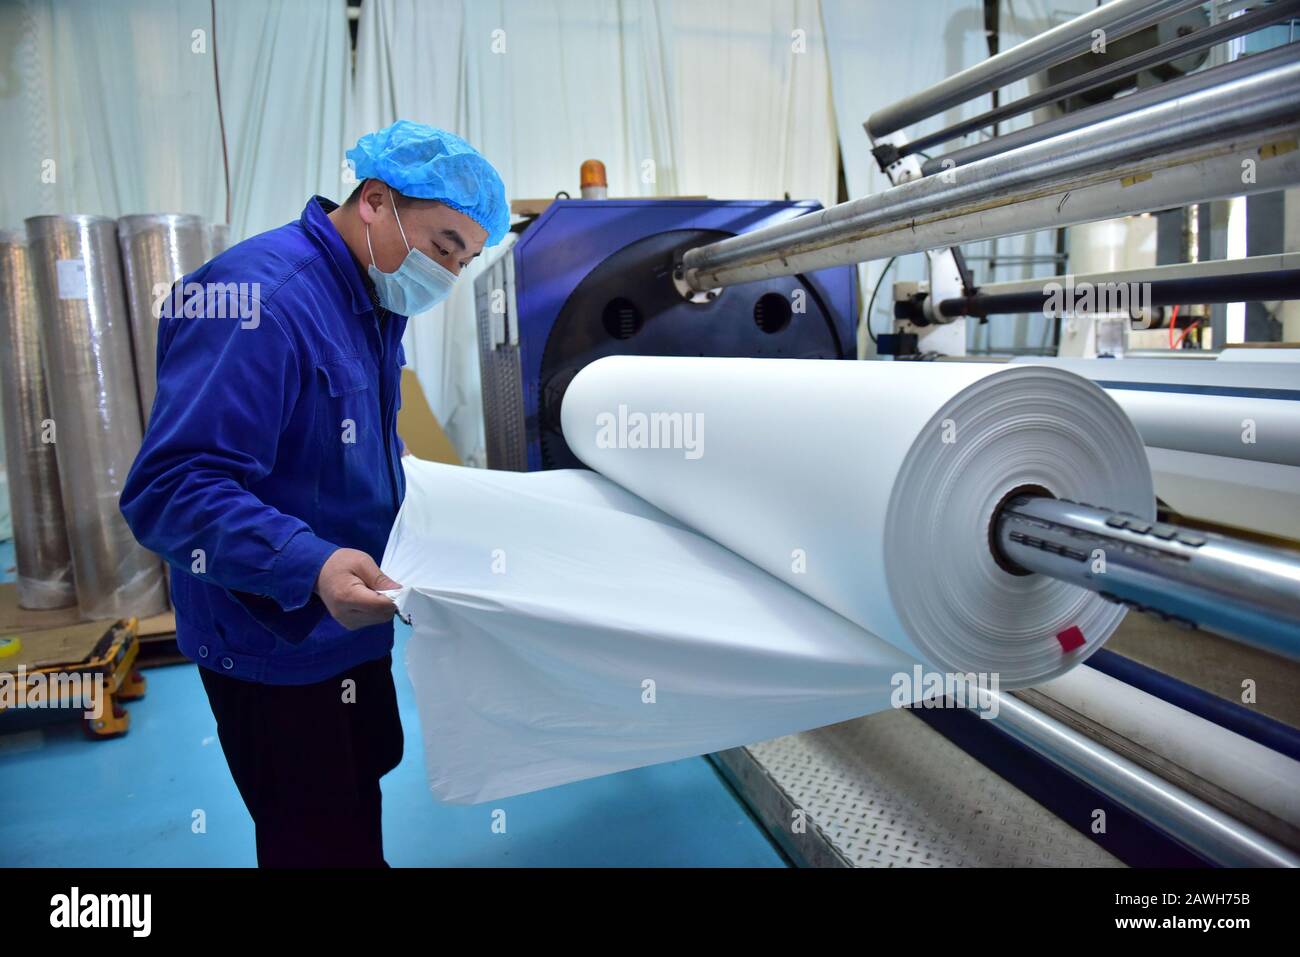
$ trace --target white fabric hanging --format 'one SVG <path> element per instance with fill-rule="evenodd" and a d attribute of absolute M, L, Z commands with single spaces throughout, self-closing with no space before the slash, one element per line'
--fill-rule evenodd
<path fill-rule="evenodd" d="M 646 50 L 657 51 L 657 17 L 653 0 L 616 6 L 600 0 L 509 2 L 370 0 L 362 6 L 358 32 L 355 79 L 348 124 L 350 139 L 403 118 L 445 128 L 466 138 L 498 168 L 510 197 L 551 197 L 562 189 L 578 196 L 578 169 L 583 160 L 596 156 L 606 163 L 612 195 L 654 195 L 655 185 L 639 186 L 639 158 L 647 148 L 671 149 L 672 138 L 663 131 L 669 111 L 651 112 L 662 101 L 663 64 L 645 61 Z M 467 267 L 449 299 L 425 315 L 410 318 L 404 343 L 407 360 L 418 376 L 432 409 L 465 462 L 485 463 L 474 280 L 501 250 L 498 246 Z M 645 153 L 662 172 L 676 168 L 671 155 Z"/>
<path fill-rule="evenodd" d="M 1062 370 L 1024 366 L 610 357 L 587 366 L 568 387 L 562 413 L 565 436 L 577 456 L 603 474 L 571 470 L 534 473 L 492 472 L 407 460 L 408 492 L 381 565 L 402 587 L 393 597 L 414 626 L 407 661 L 420 712 L 431 789 L 441 800 L 474 803 L 619 770 L 736 746 L 865 714 L 918 697 L 925 689 L 909 678 L 918 662 L 930 673 L 995 675 L 1001 688 L 1023 687 L 1064 673 L 1101 646 L 1125 611 L 1085 590 L 1039 576 L 1014 576 L 995 565 L 988 529 L 998 502 L 1026 485 L 1153 518 L 1154 498 L 1141 441 L 1123 412 L 1099 387 Z M 637 414 L 669 416 L 648 428 Z"/>
<path fill-rule="evenodd" d="M 7 0 L 0 16 L 0 50 L 15 52 L 5 71 L 17 81 L 0 91 L 0 119 L 7 134 L 0 142 L 0 227 L 21 228 L 24 218 L 38 214 L 81 213 L 113 216 L 159 211 L 197 213 L 211 222 L 225 221 L 225 188 L 212 62 L 214 43 L 219 58 L 232 194 L 232 241 L 295 220 L 312 192 L 337 198 L 341 188 L 345 99 L 348 82 L 348 31 L 344 1 L 286 0 L 272 5 L 248 0 L 219 0 L 215 39 L 209 0 L 135 0 L 127 6 L 95 0 Z"/>
<path fill-rule="evenodd" d="M 577 197 L 579 164 L 597 157 L 606 164 L 610 197 L 704 194 L 717 198 L 816 198 L 827 204 L 835 201 L 837 154 L 824 40 L 815 0 L 678 0 L 473 0 L 366 0 L 358 27 L 355 81 L 348 122 L 349 139 L 403 117 L 445 128 L 465 137 L 499 169 L 511 198 L 548 198 L 563 190 Z M 489 259 L 485 256 L 468 268 L 449 301 L 409 323 L 404 348 L 431 405 L 465 462 L 485 461 L 473 283 Z"/>

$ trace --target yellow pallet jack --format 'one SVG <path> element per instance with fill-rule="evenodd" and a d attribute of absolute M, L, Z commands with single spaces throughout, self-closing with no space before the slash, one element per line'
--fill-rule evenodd
<path fill-rule="evenodd" d="M 0 730 L 20 711 L 48 710 L 53 713 L 76 713 L 87 735 L 94 740 L 118 737 L 128 732 L 131 718 L 121 703 L 144 697 L 148 683 L 135 666 L 140 649 L 139 620 L 134 618 L 110 622 L 88 622 L 0 637 L 0 695 Z"/>

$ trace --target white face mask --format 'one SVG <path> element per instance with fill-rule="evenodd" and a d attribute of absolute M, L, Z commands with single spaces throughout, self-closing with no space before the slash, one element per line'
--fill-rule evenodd
<path fill-rule="evenodd" d="M 392 312 L 408 317 L 425 312 L 446 298 L 458 277 L 454 274 L 419 250 L 410 247 L 396 211 L 391 189 L 389 189 L 390 200 L 393 204 L 394 215 L 408 253 L 394 273 L 381 272 L 375 265 L 368 224 L 366 228 L 368 246 L 372 261 L 367 272 L 376 286 L 381 305 Z"/>

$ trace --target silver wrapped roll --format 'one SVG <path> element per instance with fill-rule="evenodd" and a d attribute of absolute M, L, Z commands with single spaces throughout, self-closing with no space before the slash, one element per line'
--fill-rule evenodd
<path fill-rule="evenodd" d="M 25 233 L 0 230 L 0 387 L 5 417 L 5 445 L 15 549 L 18 604 L 33 610 L 64 608 L 77 603 L 60 489 L 55 447 L 50 430 L 52 420 L 41 359 L 39 336 L 39 313 L 30 276 Z"/>
<path fill-rule="evenodd" d="M 137 544 L 119 510 L 119 499 L 128 471 L 141 443 L 141 426 L 115 221 L 96 216 L 40 216 L 26 220 L 32 276 L 41 312 L 41 344 L 52 417 L 56 424 L 58 469 L 80 609 L 87 619 L 142 617 L 162 612 L 167 604 L 159 559 Z"/>
<path fill-rule="evenodd" d="M 230 225 L 223 223 L 210 224 L 209 233 L 210 257 L 215 257 L 230 246 Z"/>
<path fill-rule="evenodd" d="M 143 422 L 146 426 L 156 393 L 156 360 L 158 309 L 174 282 L 202 265 L 209 257 L 209 229 L 202 217 L 185 214 L 147 214 L 123 217 L 117 220 L 117 231 L 122 260 L 130 320 L 136 379 Z"/>

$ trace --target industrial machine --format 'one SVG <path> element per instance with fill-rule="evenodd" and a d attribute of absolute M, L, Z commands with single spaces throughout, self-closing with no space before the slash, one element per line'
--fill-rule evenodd
<path fill-rule="evenodd" d="M 1291 1 L 1234 6 L 1234 14 L 1200 30 L 1185 25 L 1166 41 L 1074 75 L 1026 97 L 909 143 L 905 128 L 1011 83 L 1090 53 L 1100 30 L 1110 44 L 1202 5 L 1198 0 L 1159 0 L 1127 3 L 1115 0 L 947 79 L 925 92 L 875 112 L 866 122 L 878 162 L 898 188 L 859 199 L 788 224 L 691 252 L 686 258 L 688 282 L 700 289 L 830 265 L 926 252 L 932 263 L 931 279 L 900 299 L 897 317 L 912 352 L 958 356 L 966 350 L 961 318 L 1024 310 L 1023 302 L 999 301 L 1004 292 L 1022 293 L 1021 284 L 979 286 L 947 251 L 955 241 L 966 243 L 1260 193 L 1274 193 L 1295 183 L 1297 174 L 1295 84 L 1300 68 L 1300 45 L 1294 41 L 944 153 L 921 162 L 924 149 L 1088 91 L 1101 89 L 1123 77 L 1162 65 L 1181 64 L 1192 54 L 1295 16 L 1299 7 Z M 1267 284 L 1243 292 L 1222 278 L 1235 270 L 1202 254 L 1198 263 L 1152 268 L 1140 281 L 1163 285 L 1157 305 L 1194 294 L 1181 285 L 1203 276 L 1208 281 L 1194 295 L 1203 303 L 1300 296 L 1300 275 L 1267 260 L 1240 270 Z M 1150 312 L 1133 317 L 1146 326 L 1153 321 Z M 1214 342 L 1226 341 L 1220 318 Z M 1171 322 L 1171 309 L 1153 320 Z"/>
<path fill-rule="evenodd" d="M 966 320 L 1035 312 L 1054 322 L 1061 355 L 1124 355 L 1131 330 L 1175 329 L 1181 305 L 1184 331 L 1204 325 L 1217 348 L 1227 340 L 1223 304 L 1271 302 L 1300 296 L 1300 269 L 1282 259 L 1280 217 L 1273 241 L 1255 242 L 1263 254 L 1226 261 L 1221 237 L 1211 240 L 1211 200 L 1264 192 L 1278 206 L 1290 172 L 1277 163 L 1258 177 L 1259 165 L 1296 148 L 1287 123 L 1285 84 L 1300 60 L 1300 45 L 1293 41 L 1262 52 L 1214 62 L 1210 50 L 1300 15 L 1300 1 L 1217 5 L 1213 24 L 1199 0 L 1107 5 L 1019 46 L 1014 60 L 996 56 L 926 92 L 877 112 L 864 124 L 875 146 L 874 156 L 896 185 L 923 178 L 941 186 L 966 186 L 948 193 L 954 200 L 979 186 L 996 189 L 1018 166 L 1023 186 L 1070 181 L 1074 189 L 1049 190 L 1063 204 L 1054 212 L 1043 198 L 1031 205 L 1028 192 L 998 192 L 990 204 L 1014 203 L 1000 211 L 1019 220 L 1017 230 L 960 230 L 967 241 L 1142 212 L 1159 213 L 1160 244 L 1155 267 L 1097 274 L 1085 265 L 1081 275 L 978 284 L 955 248 L 958 268 L 941 268 L 925 282 L 894 285 L 894 330 L 882 350 L 903 355 L 963 355 L 966 351 Z M 904 129 L 951 107 L 991 93 L 992 109 L 911 140 Z M 1048 286 L 1089 289 L 1104 283 L 1142 291 L 1119 302 L 1086 303 L 1044 290 Z M 998 87 L 1026 76 L 1037 77 L 1037 90 L 1010 103 L 999 102 Z M 1199 154 L 1182 136 L 1213 138 L 1218 148 Z M 1007 133 L 1000 125 L 1028 113 L 1038 121 Z M 924 151 L 956 140 L 957 147 L 932 157 Z M 1088 239 L 1100 242 L 1105 234 L 1079 230 Z M 965 138 L 979 131 L 989 135 L 971 142 Z M 1008 221 L 999 214 L 985 226 Z"/>
<path fill-rule="evenodd" d="M 730 356 L 833 359 L 855 359 L 856 298 L 853 268 L 845 266 L 777 276 L 729 289 L 692 289 L 681 279 L 680 258 L 685 250 L 723 238 L 798 219 L 822 208 L 815 201 L 646 200 L 557 200 L 551 204 L 476 281 L 478 332 L 488 464 L 490 468 L 517 470 L 582 467 L 566 445 L 558 421 L 566 386 L 584 365 L 610 354 Z"/>
<path fill-rule="evenodd" d="M 1001 286 L 976 284 L 956 245 L 1300 185 L 1300 46 L 1295 43 L 1195 72 L 1203 51 L 1295 14 L 1300 3 L 1236 4 L 1230 18 L 1194 16 L 1200 0 L 1114 0 L 871 115 L 865 124 L 894 188 L 823 210 L 805 203 L 556 203 L 479 284 L 481 357 L 491 466 L 535 469 L 575 464 L 556 428 L 559 398 L 576 368 L 609 352 L 850 357 L 854 304 L 846 266 L 915 252 L 930 256 L 930 280 L 898 300 L 896 352 L 958 357 L 965 352 L 964 317 L 1042 309 L 1060 276 Z M 886 714 L 717 755 L 715 761 L 795 860 L 820 864 L 1115 863 L 1300 865 L 1300 808 L 1295 786 L 1300 737 L 1295 727 L 1234 703 L 1104 650 L 1064 679 L 1032 692 L 999 694 L 993 721 L 937 709 L 905 727 Z M 1026 488 L 1004 501 L 989 530 L 989 546 L 1009 574 L 1050 576 L 1087 588 L 1185 629 L 1211 631 L 1268 651 L 1252 668 L 1300 660 L 1300 551 L 1281 542 L 1247 538 L 1172 521 L 1144 522 L 1096 503 L 1059 502 L 1043 489 Z M 1300 297 L 1300 272 L 1288 256 L 1194 263 L 1144 270 L 1153 297 L 1138 321 L 1172 304 Z M 1063 65 L 1043 90 L 912 143 L 905 128 L 1012 82 Z M 1076 108 L 1041 123 L 921 161 L 924 149 L 1068 98 Z M 1291 429 L 1300 396 L 1300 364 L 1294 386 L 1270 392 Z M 1112 41 L 1141 37 L 1107 59 L 1086 61 L 1099 30 Z M 808 310 L 796 321 L 782 305 L 803 289 Z M 1137 91 L 1115 99 L 1099 94 L 1137 85 Z M 947 768 L 941 781 L 918 756 Z M 953 791 L 953 768 L 970 786 Z"/>
<path fill-rule="evenodd" d="M 687 250 L 682 257 L 685 284 L 696 290 L 713 290 L 825 267 L 921 252 L 931 257 L 931 283 L 896 309 L 897 319 L 920 332 L 932 354 L 964 354 L 965 332 L 952 347 L 940 331 L 962 316 L 1044 309 L 1077 285 L 1074 276 L 1053 276 L 993 289 L 976 286 L 955 244 L 1300 185 L 1300 43 L 1294 42 L 1065 115 L 920 164 L 921 149 L 1156 66 L 1170 63 L 1300 12 L 1300 2 L 1282 0 L 1212 25 L 1183 22 L 1168 38 L 1157 26 L 1201 6 L 1200 0 L 1114 0 L 875 113 L 865 123 L 878 162 L 897 186 L 797 219 Z M 1205 558 L 1182 552 L 1177 560 L 1151 563 L 1118 600 L 1228 634 L 1265 630 L 1291 658 L 1300 658 L 1300 563 L 1290 551 L 1270 550 L 1266 561 L 1244 545 L 1237 560 L 1226 555 L 1210 577 L 1222 577 L 1232 565 L 1246 582 L 1243 598 L 1267 616 L 1247 624 L 1217 618 L 1223 607 L 1191 613 L 1179 587 L 1155 586 L 1153 577 L 1177 581 Z M 1103 284 L 1139 282 L 1153 304 L 1238 301 L 1244 298 L 1300 298 L 1300 271 L 1290 257 L 1275 255 L 1244 262 L 1226 261 L 1164 267 L 1132 275 L 1085 277 Z M 990 536 L 993 544 L 1028 568 L 1106 593 L 1114 579 L 1078 573 L 1071 559 L 1092 554 L 1082 545 L 1101 533 L 1117 551 L 1130 551 L 1144 544 L 1124 539 L 1124 527 L 1078 510 L 1039 510 L 1035 524 L 1059 528 L 1080 547 L 1034 535 Z M 910 143 L 905 128 L 1052 66 L 1089 56 L 1099 30 L 1112 43 L 1144 32 L 1164 41 L 1087 69 L 1076 69 L 1053 87 Z M 1185 545 L 1201 535 L 1165 522 L 1156 538 Z M 1300 364 L 1294 385 L 1273 398 L 1300 399 Z M 1025 515 L 1004 511 L 995 525 L 1012 525 Z M 1255 175 L 1243 177 L 1243 156 Z"/>

